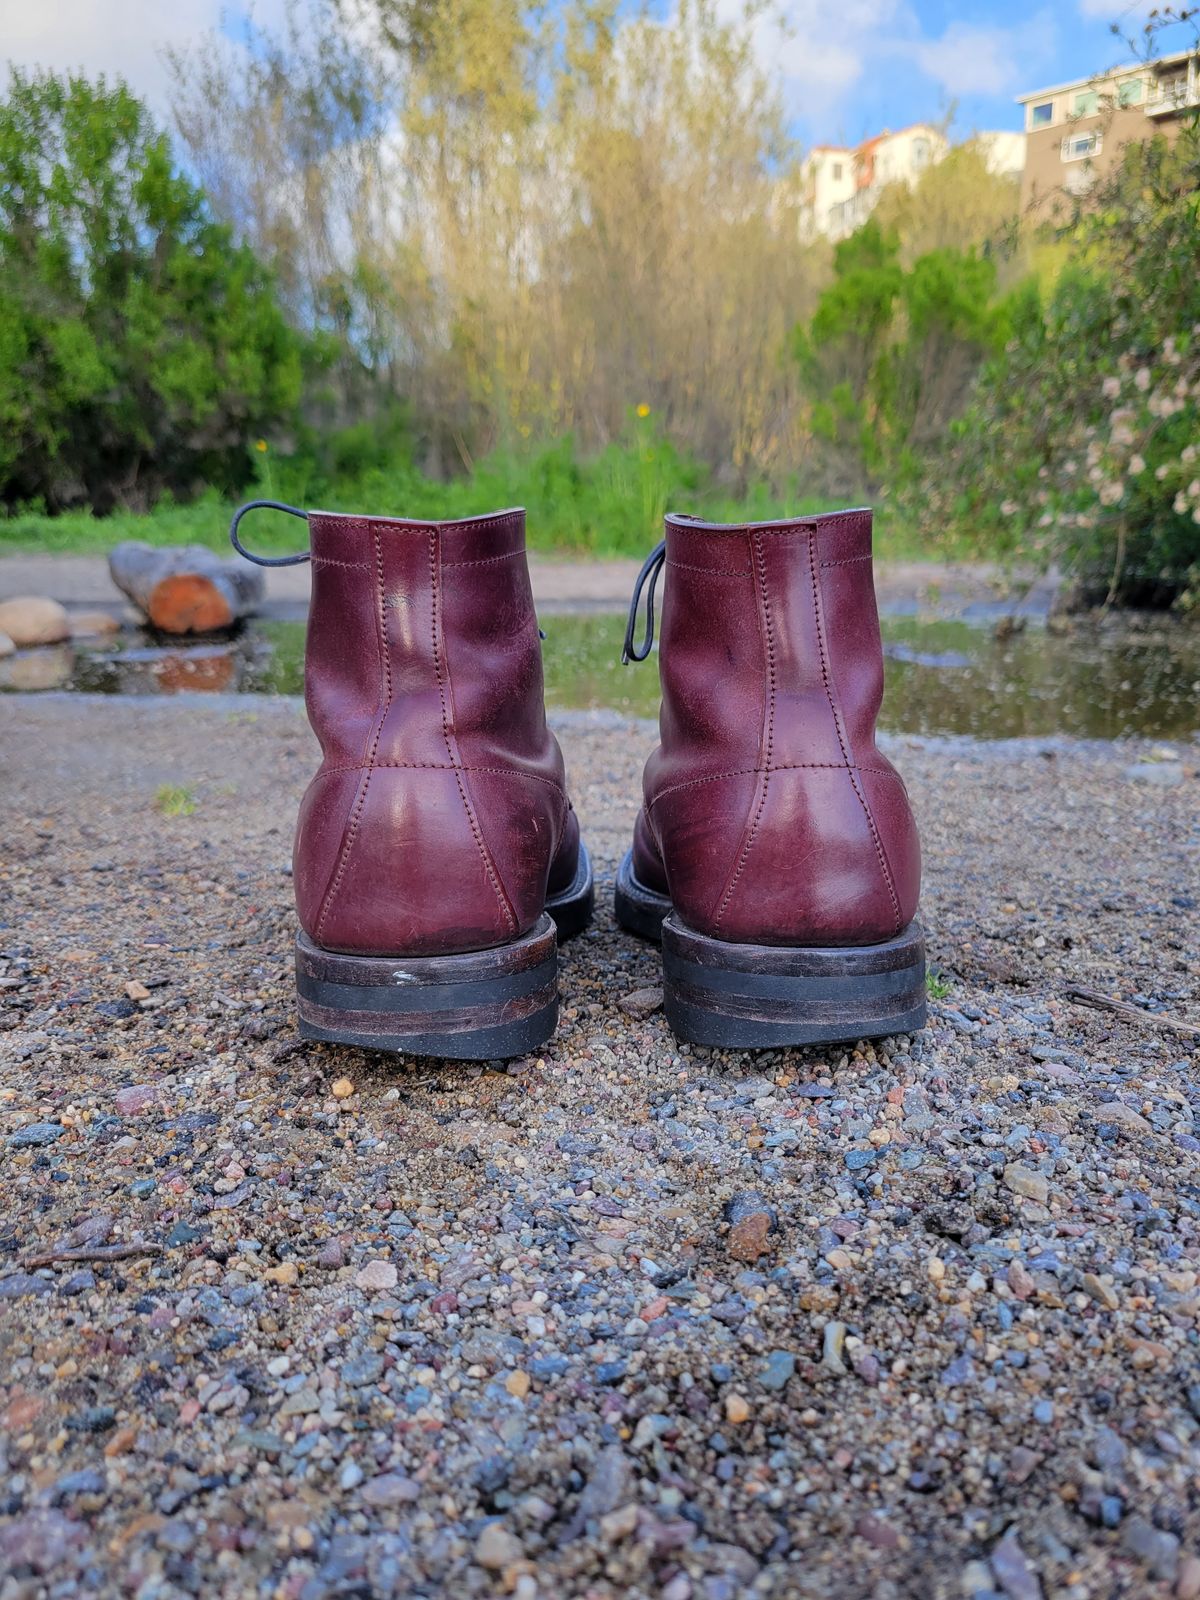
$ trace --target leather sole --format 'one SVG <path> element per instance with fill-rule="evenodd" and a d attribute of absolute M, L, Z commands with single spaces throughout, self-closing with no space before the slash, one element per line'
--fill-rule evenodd
<path fill-rule="evenodd" d="M 588 852 L 581 844 L 579 866 L 572 885 L 550 900 L 535 926 L 522 938 L 487 950 L 442 956 L 398 957 L 348 955 L 324 950 L 300 930 L 296 939 L 296 979 L 301 1037 L 380 1051 L 457 1060 L 503 1059 L 528 1053 L 547 1043 L 555 1031 L 559 1008 L 557 944 L 584 931 L 594 908 L 594 881 Z"/>
<path fill-rule="evenodd" d="M 851 1041 L 916 1032 L 925 1025 L 927 1008 L 923 930 L 917 920 L 884 944 L 852 947 L 782 947 L 732 943 L 707 937 L 687 927 L 673 910 L 668 898 L 647 888 L 634 877 L 628 854 L 617 876 L 616 915 L 621 925 L 644 937 L 662 940 L 665 1015 L 675 1035 L 685 1042 L 714 1047 L 740 1049 L 771 1048 Z"/>

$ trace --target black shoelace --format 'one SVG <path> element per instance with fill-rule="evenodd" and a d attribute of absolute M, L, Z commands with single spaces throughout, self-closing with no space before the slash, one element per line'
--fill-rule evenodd
<path fill-rule="evenodd" d="M 654 598 L 656 585 L 666 559 L 666 541 L 659 542 L 644 563 L 636 581 L 630 605 L 622 655 L 622 664 L 627 665 L 632 661 L 641 662 L 651 654 L 654 641 Z M 634 645 L 634 636 L 643 589 L 648 581 L 645 631 L 640 647 Z"/>
<path fill-rule="evenodd" d="M 310 552 L 306 551 L 298 554 L 274 558 L 258 555 L 247 550 L 240 541 L 238 535 L 239 523 L 248 512 L 258 509 L 270 509 L 283 512 L 307 522 L 308 517 L 305 511 L 285 503 L 272 500 L 254 500 L 243 505 L 235 512 L 230 526 L 229 535 L 231 543 L 238 553 L 252 563 L 264 567 L 281 567 L 301 564 L 310 561 Z"/>

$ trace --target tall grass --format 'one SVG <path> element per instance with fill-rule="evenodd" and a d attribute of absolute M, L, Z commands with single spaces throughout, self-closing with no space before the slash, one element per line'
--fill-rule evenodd
<path fill-rule="evenodd" d="M 480 460 L 471 475 L 447 481 L 433 480 L 404 459 L 329 481 L 308 460 L 264 457 L 259 483 L 246 497 L 278 498 L 301 506 L 385 516 L 440 519 L 477 514 L 519 504 L 528 510 L 528 542 L 533 549 L 569 557 L 643 556 L 660 534 L 666 510 L 688 511 L 719 521 L 767 520 L 831 509 L 829 504 L 788 489 L 778 493 L 762 483 L 737 496 L 715 484 L 710 473 L 643 426 L 631 438 L 590 457 L 582 456 L 569 437 L 523 455 L 498 451 Z M 211 493 L 187 506 L 163 504 L 150 514 L 119 513 L 101 519 L 84 512 L 47 517 L 36 512 L 18 512 L 0 520 L 0 552 L 104 553 L 122 539 L 140 539 L 154 545 L 198 544 L 224 548 L 232 506 Z M 262 514 L 248 536 L 253 547 L 272 554 L 299 547 L 304 533 L 292 520 Z M 944 548 L 924 548 L 917 532 L 884 515 L 879 524 L 881 552 L 897 559 L 949 554 Z"/>

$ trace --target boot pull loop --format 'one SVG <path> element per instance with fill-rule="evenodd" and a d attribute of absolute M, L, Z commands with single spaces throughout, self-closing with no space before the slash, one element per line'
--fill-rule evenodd
<path fill-rule="evenodd" d="M 664 540 L 659 542 L 644 563 L 636 581 L 630 605 L 622 655 L 622 664 L 627 665 L 632 661 L 642 662 L 650 655 L 654 640 L 654 598 L 657 581 L 666 559 L 666 544 Z M 634 639 L 638 611 L 643 589 L 649 579 L 646 610 L 646 628 L 640 648 L 635 646 Z"/>
<path fill-rule="evenodd" d="M 278 567 L 302 564 L 311 560 L 310 552 L 306 551 L 295 555 L 272 558 L 255 554 L 246 549 L 239 540 L 238 529 L 241 520 L 248 512 L 258 509 L 272 509 L 308 521 L 308 515 L 305 511 L 285 503 L 272 500 L 255 500 L 244 504 L 234 513 L 229 532 L 230 540 L 235 550 L 246 559 L 256 565 L 264 567 Z"/>

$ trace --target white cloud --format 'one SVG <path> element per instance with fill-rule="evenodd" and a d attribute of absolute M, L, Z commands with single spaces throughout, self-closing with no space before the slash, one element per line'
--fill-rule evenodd
<path fill-rule="evenodd" d="M 82 70 L 91 75 L 120 76 L 160 113 L 164 112 L 170 76 L 161 52 L 167 47 L 185 47 L 219 26 L 228 7 L 223 0 L 41 0 L 0 0 L 0 60 L 25 68 L 43 67 L 61 71 Z M 255 6 L 255 17 L 264 23 L 283 11 L 279 0 Z"/>
<path fill-rule="evenodd" d="M 951 23 L 939 39 L 918 40 L 910 47 L 911 57 L 919 69 L 951 97 L 970 95 L 1000 96 L 1012 94 L 1027 86 L 1032 72 L 1035 76 L 1040 63 L 1052 57 L 1056 41 L 1055 19 L 1045 11 L 1012 28 Z"/>
<path fill-rule="evenodd" d="M 874 130 L 872 112 L 856 96 L 876 78 L 907 71 L 928 82 L 928 115 L 938 114 L 937 91 L 946 99 L 975 95 L 1009 97 L 1035 80 L 1055 53 L 1058 23 L 1048 9 L 1009 25 L 974 25 L 955 20 L 936 38 L 926 35 L 910 0 L 843 0 L 832 6 L 825 0 L 780 0 L 777 11 L 758 14 L 753 26 L 754 43 L 762 65 L 781 76 L 789 107 L 810 136 L 824 140 L 855 140 Z M 745 15 L 745 0 L 720 0 L 721 14 L 730 21 Z"/>
<path fill-rule="evenodd" d="M 777 10 L 759 12 L 753 24 L 754 45 L 762 65 L 781 75 L 790 107 L 811 128 L 852 110 L 853 92 L 877 54 L 880 39 L 912 24 L 906 0 L 844 0 L 834 8 L 825 0 L 783 0 Z M 745 17 L 745 0 L 722 0 L 718 10 L 728 21 Z"/>

